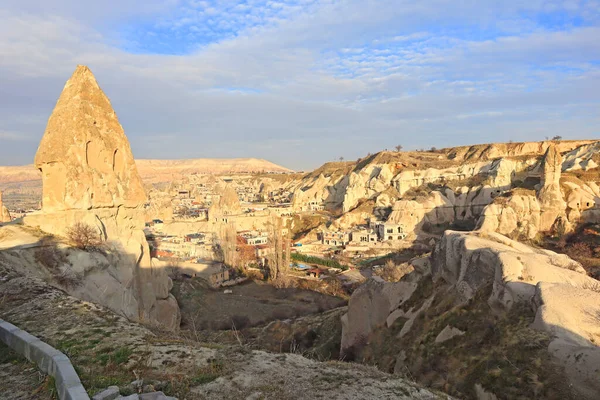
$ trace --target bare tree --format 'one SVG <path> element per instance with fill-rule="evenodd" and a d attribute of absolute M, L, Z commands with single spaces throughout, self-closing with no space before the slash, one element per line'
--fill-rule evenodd
<path fill-rule="evenodd" d="M 222 258 L 223 263 L 231 267 L 237 267 L 238 260 L 237 253 L 237 230 L 235 225 L 232 221 L 231 223 L 220 223 L 217 228 L 217 241 L 222 254 Z"/>
<path fill-rule="evenodd" d="M 283 229 L 282 218 L 278 216 L 273 216 L 271 220 L 268 224 L 269 234 L 268 234 L 270 245 L 272 250 L 268 257 L 269 280 L 273 282 L 279 287 L 289 287 L 289 279 L 287 276 L 291 257 L 290 242 L 288 237 L 283 235 Z"/>
<path fill-rule="evenodd" d="M 70 243 L 75 247 L 84 250 L 91 250 L 99 248 L 103 242 L 97 229 L 83 222 L 77 222 L 67 230 L 67 237 Z"/>
<path fill-rule="evenodd" d="M 403 148 L 403 146 L 401 145 L 397 145 L 396 144 L 395 149 L 397 152 L 401 152 Z"/>

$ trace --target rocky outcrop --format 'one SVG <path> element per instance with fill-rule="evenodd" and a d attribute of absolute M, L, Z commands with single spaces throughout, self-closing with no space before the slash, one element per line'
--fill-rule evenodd
<path fill-rule="evenodd" d="M 479 160 L 489 160 L 504 157 L 513 157 L 532 156 L 543 154 L 551 144 L 556 146 L 559 152 L 566 152 L 591 143 L 596 142 L 593 140 L 563 140 L 559 141 L 526 142 L 510 143 L 496 143 L 457 147 L 439 150 L 447 155 L 449 159 L 465 162 Z"/>
<path fill-rule="evenodd" d="M 362 199 L 369 199 L 376 195 L 385 191 L 390 187 L 394 172 L 391 165 L 387 164 L 371 164 L 366 167 L 358 171 L 353 172 L 349 175 L 348 184 L 345 189 L 342 208 L 345 213 L 354 208 Z"/>
<path fill-rule="evenodd" d="M 572 150 L 564 155 L 562 168 L 564 172 L 575 171 L 581 170 L 585 171 L 598 168 L 600 161 L 598 158 L 600 153 L 600 142 L 595 142 L 583 145 Z"/>
<path fill-rule="evenodd" d="M 3 205 L 2 198 L 2 192 L 0 192 L 0 223 L 6 222 L 10 222 L 12 219 L 10 214 L 7 208 Z"/>
<path fill-rule="evenodd" d="M 108 98 L 100 88 L 90 70 L 84 66 L 78 66 L 71 78 L 67 81 L 49 121 L 35 158 L 35 165 L 42 171 L 43 191 L 42 212 L 29 215 L 24 219 L 24 223 L 56 235 L 64 235 L 77 223 L 83 223 L 96 228 L 97 233 L 104 243 L 117 257 L 112 261 L 118 272 L 111 277 L 104 269 L 85 275 L 84 285 L 75 293 L 81 298 L 103 304 L 131 318 L 161 324 L 170 329 L 177 329 L 179 322 L 179 309 L 174 298 L 169 292 L 172 284 L 164 269 L 152 267 L 149 250 L 143 231 L 144 225 L 143 205 L 147 199 L 134 162 L 129 143 Z M 123 292 L 118 296 L 114 296 L 115 292 Z"/>
<path fill-rule="evenodd" d="M 387 283 L 382 279 L 378 277 L 373 277 L 355 291 L 349 302 L 348 311 L 342 318 L 342 331 L 341 348 L 342 354 L 349 351 L 352 347 L 359 346 L 365 343 L 370 333 L 377 328 L 385 325 L 389 315 L 403 303 L 410 298 L 417 286 L 416 284 L 407 282 Z"/>
<path fill-rule="evenodd" d="M 572 384 L 582 393 L 585 398 L 596 399 L 600 391 L 600 372 L 597 368 L 600 364 L 600 328 L 598 321 L 600 314 L 600 282 L 596 282 L 579 289 L 564 283 L 550 283 L 542 282 L 537 285 L 533 303 L 536 313 L 533 327 L 551 333 L 553 338 L 548 349 L 555 358 L 564 368 Z"/>
<path fill-rule="evenodd" d="M 562 157 L 555 145 L 550 145 L 547 150 L 542 161 L 541 187 L 537 195 L 540 205 L 541 214 L 540 215 L 540 230 L 544 232 L 549 231 L 558 217 L 564 212 L 566 204 L 562 196 L 560 185 L 560 180 L 562 169 Z"/>
<path fill-rule="evenodd" d="M 432 258 L 432 273 L 434 280 L 441 279 L 455 287 L 460 298 L 465 301 L 471 299 L 479 289 L 489 283 L 493 283 L 493 291 L 488 301 L 491 306 L 508 309 L 517 302 L 528 301 L 535 293 L 535 285 L 539 282 L 567 282 L 576 288 L 595 283 L 594 279 L 588 277 L 581 265 L 566 256 L 547 250 L 533 248 L 494 232 L 464 232 L 446 231 L 434 251 Z"/>
<path fill-rule="evenodd" d="M 456 351 L 476 346 L 484 337 L 497 347 L 478 351 L 478 358 L 485 352 L 491 365 L 516 356 L 510 353 L 503 353 L 508 342 L 514 343 L 519 352 L 537 347 L 537 356 L 549 360 L 546 354 L 551 354 L 555 362 L 548 361 L 541 370 L 566 371 L 568 381 L 564 384 L 554 381 L 555 389 L 574 390 L 579 398 L 595 399 L 600 391 L 598 369 L 600 358 L 600 332 L 597 321 L 600 312 L 599 283 L 586 275 L 582 267 L 568 257 L 550 251 L 533 248 L 496 233 L 446 231 L 430 257 L 431 275 L 421 273 L 413 278 L 416 271 L 406 276 L 398 284 L 371 280 L 355 291 L 349 302 L 348 313 L 342 319 L 342 348 L 356 352 L 356 348 L 365 348 L 356 356 L 399 372 L 408 370 L 427 381 L 434 370 L 448 371 L 448 365 L 460 365 L 473 357 Z M 480 374 L 462 371 L 470 375 L 466 382 L 462 373 L 449 378 L 439 385 L 464 385 Z M 513 363 L 503 374 L 517 374 L 525 366 L 531 366 L 531 359 L 522 357 L 520 368 Z M 420 366 L 428 360 L 431 364 L 425 369 Z"/>
<path fill-rule="evenodd" d="M 146 198 L 142 183 L 136 168 L 128 141 L 109 100 L 100 88 L 88 67 L 78 66 L 72 76 L 67 82 L 50 117 L 35 158 L 35 167 L 41 170 L 43 183 L 43 211 L 48 212 L 75 209 L 91 209 L 123 206 L 136 207 L 144 202 Z"/>
<path fill-rule="evenodd" d="M 237 194 L 233 186 L 226 184 L 220 184 L 214 189 L 214 193 L 218 196 L 217 200 L 213 202 L 209 209 L 209 218 L 214 221 L 215 221 L 224 216 L 237 215 L 242 213 L 241 205 Z"/>
<path fill-rule="evenodd" d="M 540 228 L 540 222 L 541 212 L 540 205 L 535 195 L 535 191 L 530 193 L 514 194 L 509 197 L 500 198 L 485 208 L 479 220 L 478 229 L 482 231 L 497 232 L 504 235 L 512 235 L 516 234 L 525 238 L 531 239 L 535 238 Z"/>
<path fill-rule="evenodd" d="M 569 233 L 578 223 L 594 223 L 600 221 L 600 188 L 597 183 L 600 179 L 600 175 L 591 173 L 585 181 L 578 178 L 568 171 L 578 171 L 596 167 L 592 160 L 599 143 L 592 143 L 568 152 L 563 161 L 558 145 L 550 144 L 540 163 L 532 171 L 533 176 L 537 170 L 541 178 L 537 192 L 519 188 L 512 190 L 505 196 L 497 198 L 484 210 L 478 221 L 478 229 L 485 231 L 493 231 L 514 237 L 522 237 L 532 239 L 540 232 Z"/>

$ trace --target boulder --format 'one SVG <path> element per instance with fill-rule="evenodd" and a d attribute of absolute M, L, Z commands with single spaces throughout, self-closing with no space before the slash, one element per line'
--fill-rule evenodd
<path fill-rule="evenodd" d="M 435 339 L 435 343 L 439 343 L 437 344 L 443 343 L 454 338 L 454 337 L 461 336 L 465 334 L 465 332 L 453 327 L 449 325 L 447 325 L 437 336 Z"/>

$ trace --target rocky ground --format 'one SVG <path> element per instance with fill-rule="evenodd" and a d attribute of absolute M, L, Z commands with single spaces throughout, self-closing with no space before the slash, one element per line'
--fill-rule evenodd
<path fill-rule="evenodd" d="M 595 399 L 600 390 L 598 367 L 600 360 L 599 312 L 600 286 L 597 281 L 589 277 L 581 265 L 567 257 L 539 248 L 533 248 L 495 233 L 447 231 L 428 261 L 422 258 L 412 264 L 415 270 L 395 283 L 373 278 L 356 290 L 350 300 L 347 313 L 342 320 L 342 357 L 378 367 L 383 370 L 412 377 L 421 383 L 461 398 L 480 398 L 481 391 L 491 392 L 499 399 Z"/>
<path fill-rule="evenodd" d="M 166 333 L 131 322 L 101 307 L 75 299 L 37 279 L 28 278 L 3 265 L 0 269 L 0 317 L 28 331 L 62 351 L 70 357 L 85 386 L 91 394 L 112 385 L 119 386 L 123 395 L 133 380 L 142 379 L 153 388 L 180 399 L 246 398 L 283 399 L 311 399 L 320 398 L 343 399 L 380 399 L 405 398 L 430 399 L 447 397 L 422 388 L 406 380 L 363 366 L 336 362 L 320 363 L 295 354 L 273 354 L 251 350 L 247 347 L 195 342 L 171 333 Z"/>
<path fill-rule="evenodd" d="M 42 373 L 38 370 L 36 366 L 30 363 L 23 357 L 17 354 L 0 341 L 0 393 L 7 398 L 14 400 L 48 400 L 57 399 L 53 379 Z"/>
<path fill-rule="evenodd" d="M 181 278 L 175 281 L 173 292 L 180 306 L 182 314 L 182 328 L 193 330 L 224 330 L 231 329 L 233 324 L 239 330 L 252 326 L 265 325 L 274 320 L 284 320 L 322 312 L 346 305 L 346 300 L 312 291 L 294 288 L 277 289 L 271 285 L 261 282 L 249 281 L 227 289 L 232 292 L 224 293 L 224 289 L 212 289 L 203 279 L 195 279 Z"/>

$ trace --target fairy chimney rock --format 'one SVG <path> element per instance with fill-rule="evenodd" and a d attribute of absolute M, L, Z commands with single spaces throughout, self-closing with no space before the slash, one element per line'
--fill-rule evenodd
<path fill-rule="evenodd" d="M 560 153 L 554 144 L 551 144 L 546 151 L 543 159 L 542 164 L 543 169 L 541 177 L 541 183 L 542 187 L 546 187 L 552 185 L 559 185 L 562 169 L 562 157 Z"/>
<path fill-rule="evenodd" d="M 0 223 L 5 222 L 9 222 L 11 221 L 11 217 L 9 212 L 7 208 L 3 205 L 2 196 L 2 192 L 0 192 Z"/>
<path fill-rule="evenodd" d="M 537 195 L 540 205 L 541 210 L 540 227 L 540 231 L 545 232 L 551 230 L 555 222 L 564 212 L 566 204 L 563 198 L 560 186 L 560 180 L 562 169 L 562 156 L 554 144 L 551 144 L 548 148 L 542 161 L 541 187 Z"/>
<path fill-rule="evenodd" d="M 209 209 L 209 218 L 218 218 L 222 216 L 236 215 L 242 213 L 240 201 L 238 196 L 234 188 L 228 184 L 222 185 L 220 184 L 215 187 L 214 191 L 219 195 L 218 200 L 214 202 Z"/>
<path fill-rule="evenodd" d="M 35 157 L 35 166 L 42 171 L 43 187 L 42 211 L 47 212 L 75 209 L 91 209 L 123 206 L 132 208 L 143 204 L 146 198 L 141 179 L 137 171 L 129 143 L 108 98 L 99 86 L 94 76 L 88 67 L 79 65 L 65 86 L 51 115 Z"/>

